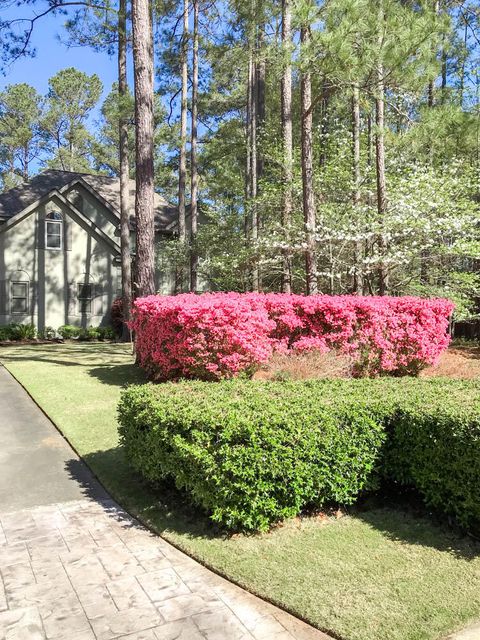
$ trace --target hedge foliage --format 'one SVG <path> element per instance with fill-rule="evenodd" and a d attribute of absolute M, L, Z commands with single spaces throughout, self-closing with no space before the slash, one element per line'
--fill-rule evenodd
<path fill-rule="evenodd" d="M 35 339 L 37 332 L 35 327 L 33 324 L 11 323 L 4 326 L 0 326 L 0 341 L 16 341 L 31 340 Z"/>
<path fill-rule="evenodd" d="M 42 330 L 37 330 L 33 324 L 11 323 L 5 326 L 0 326 L 0 342 L 5 341 L 32 341 L 37 338 L 41 340 L 55 340 L 58 334 L 63 340 L 76 339 L 80 341 L 90 341 L 95 340 L 104 341 L 116 339 L 116 333 L 113 327 L 107 326 L 83 328 L 71 325 L 62 325 L 56 331 L 53 327 L 47 326 Z"/>
<path fill-rule="evenodd" d="M 187 382 L 136 386 L 123 391 L 119 409 L 120 432 L 127 456 L 137 470 L 150 481 L 173 478 L 177 487 L 185 491 L 194 503 L 208 512 L 213 520 L 230 529 L 263 530 L 281 519 L 294 516 L 309 507 L 321 507 L 330 503 L 347 504 L 353 503 L 361 491 L 376 487 L 382 478 L 417 487 L 428 503 L 456 516 L 463 525 L 474 528 L 480 520 L 480 384 L 471 382 L 404 379 L 376 380 L 323 380 L 296 382 L 225 381 L 218 383 Z"/>
<path fill-rule="evenodd" d="M 412 392 L 412 396 L 395 403 L 395 410 L 386 423 L 388 435 L 384 464 L 384 476 L 402 485 L 415 487 L 424 497 L 426 503 L 437 510 L 453 516 L 463 527 L 480 533 L 480 382 L 455 383 L 448 384 L 439 382 L 420 386 Z"/>

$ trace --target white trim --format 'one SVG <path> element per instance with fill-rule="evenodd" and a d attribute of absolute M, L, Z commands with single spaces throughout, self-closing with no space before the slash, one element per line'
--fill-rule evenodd
<path fill-rule="evenodd" d="M 50 220 L 47 215 L 45 218 L 45 250 L 63 251 L 63 228 L 64 223 L 63 220 Z M 60 242 L 59 246 L 49 246 L 48 241 L 49 236 L 59 237 Z M 60 230 L 58 234 L 53 234 L 48 232 L 48 225 L 58 225 Z"/>

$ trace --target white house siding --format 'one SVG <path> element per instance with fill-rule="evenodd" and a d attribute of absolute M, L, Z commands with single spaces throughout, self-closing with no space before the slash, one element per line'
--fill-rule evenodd
<path fill-rule="evenodd" d="M 0 326 L 14 322 L 34 324 L 40 331 L 49 326 L 55 329 L 65 324 L 87 327 L 109 324 L 110 320 L 110 310 L 113 300 L 121 294 L 121 270 L 119 262 L 119 220 L 117 215 L 88 189 L 79 182 L 62 191 L 64 197 L 90 221 L 101 234 L 96 233 L 67 207 L 56 198 L 38 207 L 17 223 L 10 226 L 0 226 Z M 168 295 L 175 293 L 176 272 L 167 249 L 170 238 L 158 233 L 156 240 L 156 289 L 159 294 Z M 39 231 L 39 223 L 51 210 L 60 212 L 66 225 L 62 250 L 46 249 L 39 237 L 45 235 Z M 13 282 L 28 283 L 28 311 L 24 313 L 13 312 L 12 287 Z M 90 313 L 81 313 L 77 295 L 79 283 L 88 283 L 94 287 Z M 135 247 L 135 234 L 132 230 L 131 247 Z M 132 207 L 135 198 L 132 193 Z M 203 282 L 200 290 L 206 288 Z"/>
<path fill-rule="evenodd" d="M 175 291 L 175 270 L 171 263 L 167 252 L 169 239 L 163 238 L 157 238 L 155 245 L 155 284 L 157 292 L 161 295 L 172 295 Z"/>
<path fill-rule="evenodd" d="M 108 323 L 111 304 L 118 292 L 118 269 L 114 262 L 114 251 L 103 241 L 98 240 L 92 231 L 75 219 L 64 204 L 49 202 L 31 213 L 23 220 L 0 233 L 0 326 L 11 322 L 34 323 L 40 330 L 48 326 L 56 328 L 64 324 L 72 324 L 85 327 Z M 38 220 L 52 210 L 59 211 L 68 225 L 69 243 L 60 250 L 41 248 L 38 230 Z M 12 313 L 12 285 L 13 281 L 29 282 L 28 313 Z M 79 283 L 93 284 L 91 312 L 82 314 L 77 299 L 77 287 Z M 110 236 L 114 238 L 115 226 L 106 219 L 94 214 L 92 203 L 89 196 L 84 198 L 85 213 L 90 217 L 98 218 L 98 222 Z"/>
<path fill-rule="evenodd" d="M 119 223 L 118 219 L 112 211 L 102 205 L 92 193 L 80 184 L 76 184 L 64 193 L 65 197 L 81 210 L 84 215 L 92 221 L 96 226 L 113 239 L 119 243 L 119 237 L 114 234 Z"/>

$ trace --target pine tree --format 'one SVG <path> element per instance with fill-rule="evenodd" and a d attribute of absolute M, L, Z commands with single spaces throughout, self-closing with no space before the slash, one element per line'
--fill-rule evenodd
<path fill-rule="evenodd" d="M 154 139 L 153 78 L 153 43 L 151 6 L 149 0 L 132 0 L 133 55 L 135 84 L 136 160 L 136 184 L 135 207 L 136 231 L 136 249 L 135 282 L 137 296 L 147 296 L 155 293 L 155 251 L 154 202 L 154 158 L 153 143 Z"/>
<path fill-rule="evenodd" d="M 304 218 L 306 247 L 305 252 L 305 278 L 307 295 L 316 294 L 318 289 L 317 278 L 316 239 L 316 220 L 315 201 L 313 181 L 313 127 L 311 75 L 308 66 L 302 71 L 301 80 L 301 156 Z M 301 27 L 301 45 L 304 50 L 308 50 L 310 39 L 310 25 L 304 23 Z"/>
<path fill-rule="evenodd" d="M 192 84 L 191 117 L 191 211 L 190 264 L 190 291 L 195 292 L 198 287 L 198 262 L 197 243 L 198 221 L 198 175 L 197 152 L 198 120 L 198 77 L 199 55 L 199 0 L 193 0 L 193 29 Z"/>
<path fill-rule="evenodd" d="M 281 84 L 281 122 L 283 149 L 283 181 L 284 179 L 282 198 L 282 225 L 285 232 L 285 241 L 289 245 L 289 235 L 288 230 L 291 223 L 293 204 L 292 186 L 293 176 L 292 172 L 293 156 L 293 134 L 292 111 L 292 75 L 291 52 L 292 44 L 291 21 L 291 11 L 290 0 L 282 0 L 282 45 L 284 58 Z M 291 293 L 292 267 L 289 249 L 283 249 L 282 279 L 282 292 Z"/>
<path fill-rule="evenodd" d="M 89 171 L 91 164 L 91 151 L 92 137 L 86 126 L 87 119 L 91 111 L 97 104 L 103 89 L 102 83 L 96 74 L 89 75 L 71 67 L 60 71 L 49 80 L 49 89 L 46 101 L 45 109 L 40 125 L 44 142 L 53 156 L 48 162 L 49 167 L 70 171 Z"/>
<path fill-rule="evenodd" d="M 181 73 L 180 140 L 179 175 L 178 198 L 178 234 L 180 243 L 185 245 L 186 239 L 186 191 L 187 169 L 187 131 L 188 87 L 188 56 L 189 34 L 189 0 L 183 0 L 183 25 L 180 66 Z M 179 283 L 180 289 L 182 288 L 182 283 Z"/>
<path fill-rule="evenodd" d="M 124 103 L 128 95 L 127 66 L 127 5 L 126 0 L 119 0 L 118 17 L 118 50 L 117 54 L 118 70 L 118 98 L 121 109 L 118 126 L 120 198 L 120 227 L 121 249 L 122 291 L 123 317 L 123 332 L 122 336 L 125 341 L 129 339 L 130 333 L 128 326 L 132 301 L 131 251 L 130 246 L 130 195 L 129 146 L 129 136 L 128 115 L 125 111 Z"/>
<path fill-rule="evenodd" d="M 4 157 L 0 164 L 0 173 L 3 185 L 7 188 L 22 180 L 28 180 L 30 176 L 30 163 L 40 155 L 42 148 L 39 128 L 42 109 L 42 99 L 35 89 L 26 83 L 13 85 L 8 85 L 0 94 L 0 157 Z"/>

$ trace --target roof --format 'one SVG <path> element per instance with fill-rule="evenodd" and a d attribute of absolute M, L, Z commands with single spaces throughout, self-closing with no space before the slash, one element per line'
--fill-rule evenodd
<path fill-rule="evenodd" d="M 99 195 L 101 199 L 105 200 L 119 217 L 120 213 L 120 186 L 119 179 L 107 176 L 57 170 L 50 169 L 38 174 L 29 181 L 0 194 L 0 224 L 19 213 L 32 204 L 46 196 L 53 190 L 64 190 L 70 185 L 78 181 L 82 181 Z M 155 223 L 156 231 L 170 231 L 175 225 L 177 218 L 177 209 L 156 192 L 154 197 L 155 215 Z M 135 193 L 135 181 L 130 179 L 130 193 L 132 201 L 132 212 Z M 135 218 L 133 212 L 130 218 L 133 227 Z"/>

